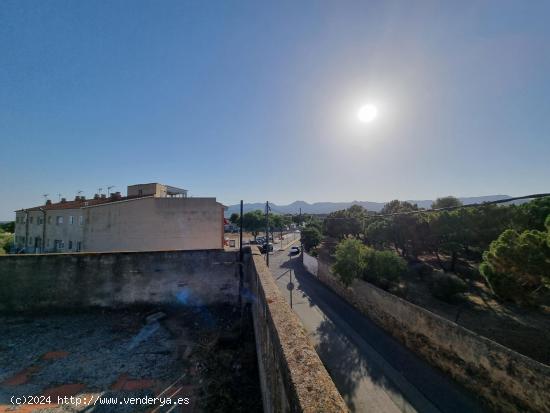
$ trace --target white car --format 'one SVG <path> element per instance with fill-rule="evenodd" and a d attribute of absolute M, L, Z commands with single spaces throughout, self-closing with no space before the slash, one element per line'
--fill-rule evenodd
<path fill-rule="evenodd" d="M 300 253 L 300 247 L 296 246 L 292 246 L 294 247 L 291 247 L 289 251 L 291 255 L 295 255 Z"/>

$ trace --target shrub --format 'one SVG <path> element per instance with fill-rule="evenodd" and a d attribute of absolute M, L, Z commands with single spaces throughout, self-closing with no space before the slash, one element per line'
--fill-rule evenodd
<path fill-rule="evenodd" d="M 449 273 L 437 272 L 432 275 L 432 281 L 430 287 L 431 292 L 434 297 L 446 302 L 453 302 L 458 299 L 458 295 L 467 291 L 467 284 L 461 279 L 455 275 Z"/>
<path fill-rule="evenodd" d="M 344 285 L 349 286 L 355 278 L 359 278 L 363 275 L 366 265 L 366 259 L 369 249 L 360 241 L 356 239 L 350 238 L 342 241 L 337 245 L 335 253 L 335 259 L 336 261 L 333 267 L 333 271 Z"/>
<path fill-rule="evenodd" d="M 405 260 L 392 251 L 379 251 L 371 249 L 368 249 L 366 257 L 366 263 L 365 270 L 363 274 L 364 279 L 380 286 L 384 288 L 388 288 L 397 281 L 406 269 L 406 264 Z"/>
<path fill-rule="evenodd" d="M 511 229 L 503 232 L 490 246 L 488 251 L 483 254 L 483 261 L 480 266 L 480 271 L 497 297 L 501 299 L 515 302 L 521 304 L 531 304 L 539 293 L 544 293 L 544 289 L 550 289 L 550 245 L 548 245 L 548 233 L 535 230 L 528 230 L 520 233 Z"/>

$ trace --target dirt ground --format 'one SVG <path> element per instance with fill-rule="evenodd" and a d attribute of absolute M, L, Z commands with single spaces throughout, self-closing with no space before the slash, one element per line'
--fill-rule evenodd
<path fill-rule="evenodd" d="M 160 308 L 129 311 L 96 311 L 78 314 L 61 314 L 12 316 L 0 315 L 0 412 L 141 412 L 206 412 L 217 411 L 248 412 L 261 411 L 261 396 L 258 379 L 254 340 L 249 319 L 241 320 L 240 310 L 230 305 L 211 308 Z M 181 405 L 147 402 L 145 397 L 180 399 Z M 13 405 L 12 397 L 33 396 L 35 404 Z M 144 404 L 126 404 L 131 397 L 140 398 Z M 160 320 L 146 318 L 153 313 L 162 316 Z M 80 397 L 65 402 L 64 396 Z M 185 404 L 184 398 L 189 398 L 189 404 Z"/>
<path fill-rule="evenodd" d="M 461 277 L 468 283 L 468 291 L 463 295 L 463 299 L 453 303 L 448 303 L 436 298 L 431 294 L 427 277 L 416 274 L 411 270 L 402 280 L 404 294 L 402 298 L 427 309 L 460 325 L 544 364 L 550 365 L 550 311 L 547 307 L 537 309 L 523 308 L 512 304 L 496 302 L 486 285 L 479 277 L 473 274 L 469 278 Z M 319 257 L 325 261 L 333 262 L 332 254 L 335 246 L 334 241 L 323 245 L 319 250 Z M 421 257 L 430 262 L 430 257 Z"/>

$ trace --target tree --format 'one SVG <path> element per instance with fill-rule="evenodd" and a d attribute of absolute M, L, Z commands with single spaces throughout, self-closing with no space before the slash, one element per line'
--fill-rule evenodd
<path fill-rule="evenodd" d="M 342 241 L 336 246 L 335 257 L 336 262 L 333 266 L 333 270 L 340 280 L 345 286 L 350 286 L 354 279 L 362 277 L 366 266 L 366 259 L 368 248 L 360 240 L 349 238 Z"/>
<path fill-rule="evenodd" d="M 535 199 L 527 203 L 518 206 L 514 219 L 514 228 L 519 231 L 528 230 L 532 230 L 545 231 L 545 221 L 550 214 L 550 196 L 541 198 Z"/>
<path fill-rule="evenodd" d="M 14 233 L 15 231 L 15 221 L 9 221 L 11 222 L 6 222 L 2 224 L 0 224 L 0 229 L 4 230 L 6 232 L 10 233 Z"/>
<path fill-rule="evenodd" d="M 316 226 L 312 225 L 307 225 L 301 232 L 301 237 L 302 243 L 306 251 L 309 251 L 314 248 L 320 243 L 322 239 L 322 235 L 320 231 Z"/>
<path fill-rule="evenodd" d="M 458 207 L 463 205 L 461 201 L 457 198 L 453 196 L 448 196 L 444 197 L 438 198 L 432 203 L 431 207 L 432 209 L 447 208 L 454 207 Z"/>
<path fill-rule="evenodd" d="M 248 212 L 243 215 L 243 229 L 247 231 L 251 232 L 255 239 L 261 230 L 265 229 L 265 216 L 261 210 L 256 210 L 254 211 Z"/>
<path fill-rule="evenodd" d="M 361 206 L 357 205 L 353 205 L 345 210 L 336 211 L 329 214 L 324 223 L 325 234 L 335 238 L 342 239 L 350 235 L 352 235 L 357 238 L 361 235 L 364 230 L 364 225 L 367 218 L 367 210 Z"/>
<path fill-rule="evenodd" d="M 13 233 L 4 231 L 4 230 L 0 228 L 0 255 L 2 255 L 8 252 L 11 248 L 13 244 L 14 238 L 14 237 Z"/>
<path fill-rule="evenodd" d="M 405 271 L 407 266 L 405 260 L 392 251 L 379 251 L 372 249 L 368 249 L 365 257 L 366 263 L 363 278 L 367 281 L 371 282 L 384 288 L 388 288 L 399 279 L 399 278 Z"/>
<path fill-rule="evenodd" d="M 509 228 L 501 234 L 497 239 L 490 244 L 489 250 L 483 254 L 483 261 L 480 266 L 480 271 L 493 291 L 499 298 L 520 303 L 531 303 L 542 290 L 550 288 L 550 245 L 548 245 L 548 232 L 533 230 L 527 230 L 520 233 Z"/>
<path fill-rule="evenodd" d="M 235 225 L 238 225 L 240 221 L 240 214 L 236 213 L 232 213 L 229 219 L 230 222 Z"/>

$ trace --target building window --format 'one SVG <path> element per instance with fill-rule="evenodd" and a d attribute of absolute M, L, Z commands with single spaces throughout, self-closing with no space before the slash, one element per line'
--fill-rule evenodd
<path fill-rule="evenodd" d="M 69 222 L 71 225 L 74 224 L 74 216 L 69 216 Z"/>
<path fill-rule="evenodd" d="M 82 245 L 81 241 L 78 241 L 77 244 L 77 249 L 75 250 L 80 251 L 81 251 Z"/>
<path fill-rule="evenodd" d="M 41 216 L 37 217 L 37 225 L 39 225 L 43 224 L 43 217 L 39 217 Z"/>
<path fill-rule="evenodd" d="M 32 224 L 33 223 L 33 219 L 32 215 L 29 219 L 29 223 Z"/>
<path fill-rule="evenodd" d="M 68 245 L 68 249 L 71 250 L 72 250 L 73 246 L 73 241 L 71 240 L 69 240 Z"/>
<path fill-rule="evenodd" d="M 82 218 L 85 218 L 81 215 L 80 217 L 79 215 L 79 225 L 83 225 L 84 219 Z"/>
<path fill-rule="evenodd" d="M 63 216 L 57 216 L 56 219 L 56 224 L 59 225 L 63 224 Z"/>
<path fill-rule="evenodd" d="M 29 237 L 28 241 L 28 245 L 32 245 L 33 238 L 31 237 Z"/>
<path fill-rule="evenodd" d="M 48 216 L 47 221 L 48 224 L 51 224 L 52 222 L 52 216 Z"/>
<path fill-rule="evenodd" d="M 50 246 L 50 239 L 47 239 L 46 243 L 46 247 L 49 248 Z"/>

